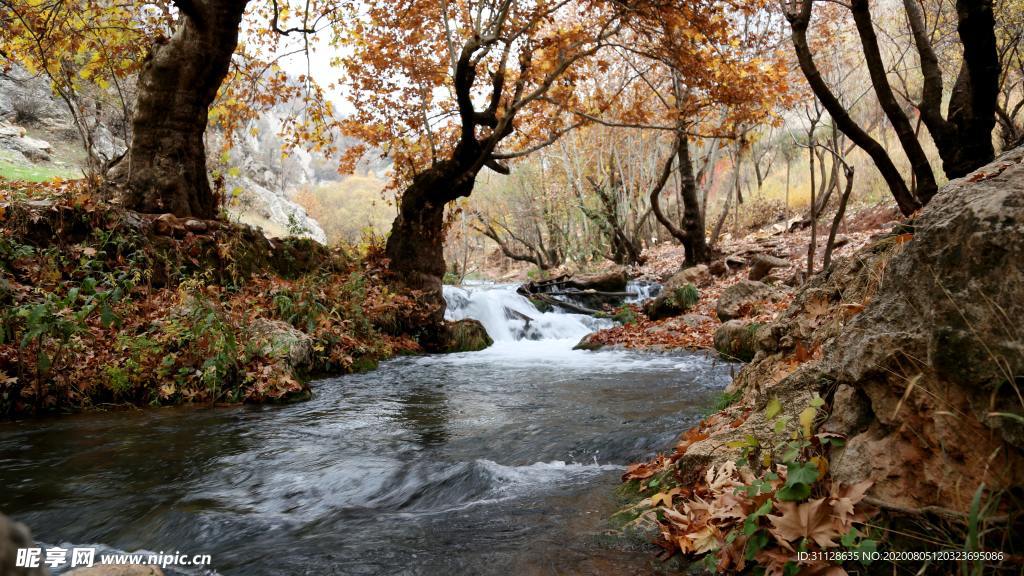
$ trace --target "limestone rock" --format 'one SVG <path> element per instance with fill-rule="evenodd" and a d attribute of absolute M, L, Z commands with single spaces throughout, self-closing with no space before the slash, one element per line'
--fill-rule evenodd
<path fill-rule="evenodd" d="M 719 448 L 731 440 L 772 429 L 762 414 L 770 397 L 779 399 L 783 415 L 792 418 L 817 394 L 829 401 L 825 430 L 847 435 L 845 447 L 830 450 L 831 474 L 840 483 L 874 480 L 870 494 L 881 502 L 903 508 L 942 507 L 965 513 L 978 486 L 984 484 L 991 492 L 1024 488 L 1024 427 L 1015 416 L 1024 412 L 1016 395 L 1024 369 L 1024 341 L 1015 320 L 1024 317 L 1024 147 L 1002 155 L 993 163 L 944 187 L 909 225 L 877 240 L 808 279 L 789 307 L 771 326 L 756 331 L 756 358 L 741 371 L 728 390 L 743 392 L 740 409 L 752 410 L 742 425 L 692 445 L 685 456 L 687 462 L 710 458 L 717 463 L 737 456 Z"/>
<path fill-rule="evenodd" d="M 289 367 L 298 372 L 309 371 L 313 366 L 312 338 L 284 321 L 265 318 L 256 318 L 251 325 L 254 338 L 263 343 L 262 353 L 268 356 L 276 356 L 286 361 Z"/>
<path fill-rule="evenodd" d="M 765 254 L 758 254 L 751 259 L 751 266 L 748 275 L 748 279 L 754 281 L 760 281 L 770 274 L 774 268 L 785 268 L 791 265 L 790 261 Z"/>
<path fill-rule="evenodd" d="M 49 160 L 52 149 L 51 145 L 46 141 L 28 136 L 24 128 L 6 123 L 0 123 L 0 149 L 11 151 L 33 162 L 41 162 Z"/>
<path fill-rule="evenodd" d="M 747 323 L 740 320 L 730 320 L 720 325 L 716 330 L 714 336 L 714 348 L 726 359 L 747 362 L 753 359 L 755 352 L 755 335 L 759 326 L 755 324 Z"/>
<path fill-rule="evenodd" d="M 711 273 L 708 266 L 704 264 L 698 264 L 698 265 L 685 268 L 675 273 L 666 280 L 664 284 L 665 289 L 671 289 L 688 284 L 692 284 L 699 286 L 705 283 L 710 279 Z"/>
<path fill-rule="evenodd" d="M 740 282 L 724 289 L 716 306 L 716 311 L 719 318 L 723 322 L 744 316 L 751 307 L 760 302 L 777 300 L 782 294 L 779 290 L 761 282 L 750 280 L 741 280 Z"/>

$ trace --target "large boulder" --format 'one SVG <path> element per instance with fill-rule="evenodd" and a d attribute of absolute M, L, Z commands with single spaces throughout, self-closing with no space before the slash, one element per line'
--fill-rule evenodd
<path fill-rule="evenodd" d="M 33 162 L 43 162 L 49 160 L 52 149 L 51 145 L 46 141 L 28 136 L 24 128 L 6 123 L 0 123 L 0 150 L 6 150 Z"/>
<path fill-rule="evenodd" d="M 743 280 L 724 289 L 721 294 L 716 306 L 716 312 L 720 320 L 724 322 L 745 316 L 752 311 L 756 304 L 764 302 L 779 300 L 783 294 L 780 290 L 762 282 L 751 280 Z"/>
<path fill-rule="evenodd" d="M 49 574 L 49 570 L 43 566 L 34 568 L 22 567 L 17 567 L 17 553 L 18 549 L 37 547 L 33 542 L 30 530 L 24 524 L 13 521 L 0 513 L 0 576 L 45 576 Z"/>
<path fill-rule="evenodd" d="M 839 385 L 848 385 L 859 391 L 860 402 L 875 416 L 869 427 L 855 432 L 835 462 L 834 475 L 847 483 L 866 478 L 886 478 L 874 488 L 878 497 L 909 505 L 939 505 L 966 511 L 976 488 L 983 483 L 992 491 L 1024 486 L 1024 409 L 1019 396 L 1024 377 L 1024 335 L 1016 323 L 1024 316 L 1024 149 L 1020 148 L 966 177 L 949 183 L 926 207 L 912 224 L 913 235 L 900 235 L 902 250 L 889 262 L 876 296 L 837 339 L 831 351 L 831 378 Z"/>
<path fill-rule="evenodd" d="M 281 358 L 294 373 L 305 373 L 313 369 L 313 342 L 310 336 L 283 321 L 265 318 L 256 318 L 250 326 L 254 340 L 262 344 L 261 353 L 267 356 Z"/>

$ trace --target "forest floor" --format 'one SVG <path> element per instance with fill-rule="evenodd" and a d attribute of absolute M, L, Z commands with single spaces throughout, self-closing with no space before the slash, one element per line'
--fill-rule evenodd
<path fill-rule="evenodd" d="M 716 308 L 724 290 L 747 278 L 750 270 L 749 260 L 758 255 L 768 255 L 788 261 L 790 266 L 775 268 L 766 280 L 778 289 L 778 298 L 753 303 L 743 310 L 743 318 L 750 322 L 764 324 L 776 319 L 789 305 L 793 296 L 792 286 L 805 276 L 811 233 L 810 226 L 789 231 L 798 218 L 750 230 L 740 236 L 724 234 L 717 247 L 717 261 L 722 263 L 715 274 L 710 272 L 694 276 L 699 298 L 683 315 L 656 320 L 648 319 L 642 306 L 632 305 L 633 313 L 625 316 L 629 320 L 618 326 L 594 333 L 587 338 L 588 347 L 607 347 L 666 350 L 677 349 L 712 349 L 714 335 L 721 323 Z M 887 233 L 902 219 L 898 211 L 890 202 L 884 204 L 858 206 L 849 212 L 837 237 L 833 257 L 841 257 L 854 253 L 880 234 Z M 684 261 L 683 247 L 677 242 L 663 242 L 644 252 L 646 261 L 632 272 L 640 279 L 665 283 L 682 268 Z M 824 245 L 828 232 L 824 218 L 818 225 L 815 271 L 823 268 Z"/>
<path fill-rule="evenodd" d="M 307 239 L 268 239 L 255 228 L 221 222 L 140 215 L 94 199 L 81 182 L 61 183 L 0 182 L 0 417 L 104 407 L 205 403 L 276 402 L 308 397 L 307 378 L 315 374 L 359 371 L 374 368 L 380 359 L 421 350 L 413 336 L 402 334 L 399 326 L 413 326 L 418 309 L 413 298 L 388 292 L 378 251 L 361 255 L 345 248 L 327 248 Z"/>

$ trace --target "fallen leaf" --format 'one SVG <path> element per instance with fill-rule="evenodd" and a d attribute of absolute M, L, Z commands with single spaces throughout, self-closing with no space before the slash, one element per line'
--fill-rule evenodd
<path fill-rule="evenodd" d="M 792 549 L 790 542 L 807 537 L 823 548 L 829 548 L 838 546 L 832 539 L 841 535 L 831 520 L 830 507 L 826 505 L 826 498 L 821 498 L 800 504 L 789 502 L 777 503 L 781 516 L 769 515 L 767 517 L 773 526 L 770 531 L 783 546 Z"/>

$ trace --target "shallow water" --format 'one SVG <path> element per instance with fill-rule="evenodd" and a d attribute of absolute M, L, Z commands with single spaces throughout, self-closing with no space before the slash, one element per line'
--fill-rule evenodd
<path fill-rule="evenodd" d="M 287 406 L 164 409 L 92 414 L 0 425 L 0 510 L 31 526 L 37 539 L 46 543 L 97 544 L 118 549 L 211 554 L 215 571 L 222 575 L 646 573 L 654 563 L 650 555 L 613 549 L 598 537 L 615 505 L 614 489 L 625 465 L 671 447 L 677 434 L 696 420 L 729 378 L 729 367 L 698 355 L 665 356 L 618 352 L 571 351 L 576 339 L 502 340 L 484 352 L 396 359 L 370 373 L 316 381 L 313 401 Z"/>

